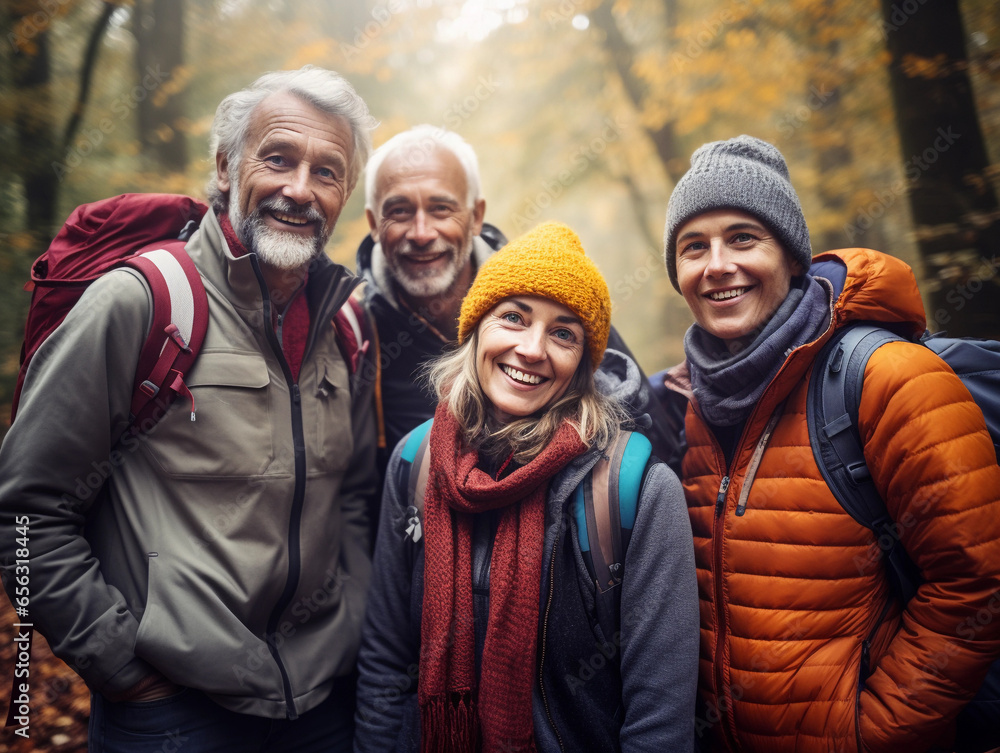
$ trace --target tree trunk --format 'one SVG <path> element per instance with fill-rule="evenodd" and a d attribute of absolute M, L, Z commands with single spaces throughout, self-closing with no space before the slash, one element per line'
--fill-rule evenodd
<path fill-rule="evenodd" d="M 645 105 L 646 88 L 632 70 L 636 53 L 619 28 L 613 14 L 614 0 L 605 0 L 591 12 L 591 20 L 603 33 L 603 43 L 623 83 L 626 92 L 637 111 L 641 113 Z M 680 153 L 674 129 L 674 121 L 668 120 L 658 127 L 645 129 L 655 148 L 660 161 L 668 177 L 675 183 L 681 178 L 688 168 L 688 163 Z M 672 27 L 676 22 L 675 2 L 667 0 L 665 6 L 668 24 Z"/>
<path fill-rule="evenodd" d="M 61 156 L 54 124 L 51 90 L 51 66 L 48 27 L 34 24 L 33 17 L 39 15 L 37 3 L 23 3 L 18 6 L 22 13 L 14 13 L 12 19 L 15 37 L 11 68 L 12 81 L 15 93 L 14 120 L 20 146 L 15 158 L 16 171 L 21 177 L 26 205 L 26 228 L 40 238 L 49 238 L 56 222 L 57 200 L 59 181 L 53 166 Z"/>
<path fill-rule="evenodd" d="M 184 81 L 178 76 L 184 61 L 184 0 L 137 0 L 135 4 L 134 31 L 138 43 L 136 51 L 137 85 L 145 91 L 145 95 L 138 99 L 137 119 L 140 142 L 144 153 L 155 160 L 163 169 L 173 172 L 184 172 L 188 160 L 184 125 L 185 112 Z"/>
<path fill-rule="evenodd" d="M 920 255 L 924 263 L 930 306 L 928 317 L 930 328 L 945 328 L 953 335 L 996 337 L 1000 332 L 1000 209 L 987 173 L 988 161 L 969 78 L 965 38 L 958 0 L 882 0 L 883 28 L 891 58 L 890 81 L 896 113 L 909 198 Z"/>

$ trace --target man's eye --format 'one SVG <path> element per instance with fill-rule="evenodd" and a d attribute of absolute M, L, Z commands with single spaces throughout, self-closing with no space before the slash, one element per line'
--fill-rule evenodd
<path fill-rule="evenodd" d="M 317 174 L 324 178 L 331 179 L 336 179 L 337 177 L 336 173 L 332 170 L 328 168 L 320 168 L 317 170 Z"/>
<path fill-rule="evenodd" d="M 679 253 L 692 252 L 702 250 L 707 246 L 703 241 L 692 241 L 679 249 Z"/>
<path fill-rule="evenodd" d="M 270 155 L 272 156 L 265 157 L 263 161 L 276 165 L 281 166 L 285 164 L 285 161 L 283 157 L 279 155 Z"/>

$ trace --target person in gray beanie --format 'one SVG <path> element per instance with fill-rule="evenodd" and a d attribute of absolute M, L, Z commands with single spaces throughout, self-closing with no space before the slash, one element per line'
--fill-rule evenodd
<path fill-rule="evenodd" d="M 650 379 L 660 401 L 686 400 L 685 431 L 687 446 L 681 473 L 693 533 L 701 608 L 700 717 L 697 724 L 703 751 L 797 753 L 953 750 L 954 720 L 1000 652 L 1000 621 L 994 620 L 970 637 L 954 630 L 988 608 L 1000 575 L 1000 471 L 982 415 L 956 375 L 929 349 L 912 342 L 891 342 L 873 352 L 864 371 L 864 390 L 856 422 L 873 483 L 894 521 L 894 531 L 924 580 L 908 603 L 892 587 L 875 534 L 846 512 L 824 481 L 811 446 L 807 412 L 809 375 L 825 343 L 856 321 L 875 322 L 912 337 L 924 331 L 924 311 L 912 270 L 896 258 L 867 249 L 845 249 L 812 256 L 808 229 L 783 156 L 774 146 L 748 135 L 699 147 L 669 200 L 665 231 L 665 261 L 671 281 L 687 302 L 695 321 L 684 337 L 685 362 Z"/>
<path fill-rule="evenodd" d="M 730 208 L 743 210 L 763 220 L 779 237 L 784 247 L 804 269 L 810 266 L 812 254 L 809 233 L 798 197 L 790 182 L 789 172 L 783 156 L 773 145 L 751 136 L 741 135 L 733 139 L 705 144 L 691 156 L 691 168 L 679 181 L 669 201 L 665 235 L 666 263 L 671 282 L 678 291 L 676 272 L 676 241 L 678 228 L 696 215 L 713 209 Z"/>

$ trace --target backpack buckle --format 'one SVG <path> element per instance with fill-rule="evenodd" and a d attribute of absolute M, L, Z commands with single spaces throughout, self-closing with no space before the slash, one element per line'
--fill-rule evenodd
<path fill-rule="evenodd" d="M 171 323 L 165 327 L 164 332 L 182 351 L 187 352 L 190 350 L 188 345 L 185 341 L 178 327 L 173 323 Z"/>

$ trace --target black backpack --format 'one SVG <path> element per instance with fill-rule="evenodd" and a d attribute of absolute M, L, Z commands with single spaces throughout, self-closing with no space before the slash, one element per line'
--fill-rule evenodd
<path fill-rule="evenodd" d="M 860 323 L 843 328 L 823 347 L 814 364 L 807 399 L 807 418 L 810 440 L 817 464 L 828 486 L 843 507 L 857 521 L 873 531 L 884 559 L 893 588 L 903 603 L 909 602 L 922 581 L 919 571 L 904 549 L 898 535 L 898 530 L 872 480 L 864 455 L 858 427 L 858 417 L 865 367 L 872 352 L 887 342 L 910 341 L 876 324 Z M 982 411 L 1000 461 L 1000 342 L 946 337 L 925 333 L 918 342 L 934 351 L 956 372 Z M 1000 746 L 1000 662 L 999 658 L 992 666 L 978 693 L 958 716 L 955 749 L 958 753 L 979 753 Z"/>

